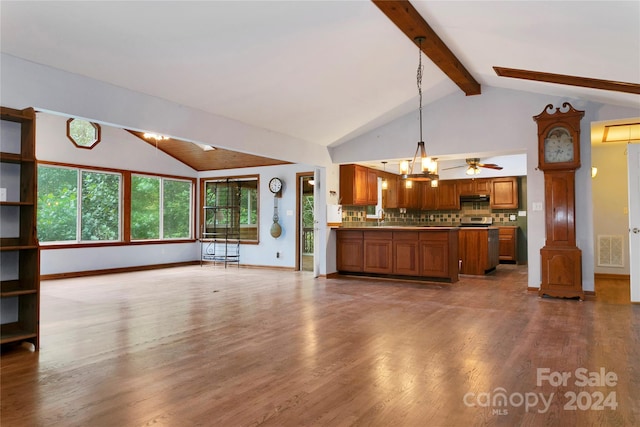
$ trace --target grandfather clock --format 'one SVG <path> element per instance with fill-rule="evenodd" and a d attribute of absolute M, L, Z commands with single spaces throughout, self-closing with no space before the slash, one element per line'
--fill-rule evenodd
<path fill-rule="evenodd" d="M 533 117 L 538 127 L 538 168 L 544 172 L 545 192 L 545 223 L 546 237 L 545 246 L 541 249 L 542 281 L 538 296 L 546 295 L 555 297 L 584 299 L 584 293 L 582 289 L 581 264 L 581 251 L 576 245 L 575 218 L 575 170 L 580 167 L 580 120 L 584 115 L 584 111 L 575 110 L 570 104 L 565 102 L 561 108 L 557 108 L 553 112 L 553 105 L 547 105 L 541 114 Z"/>

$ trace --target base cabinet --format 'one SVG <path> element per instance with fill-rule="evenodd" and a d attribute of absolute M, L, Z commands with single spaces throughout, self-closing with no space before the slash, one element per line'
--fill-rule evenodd
<path fill-rule="evenodd" d="M 363 247 L 363 231 L 345 231 L 338 233 L 337 239 L 337 267 L 338 271 L 351 272 L 363 272 L 363 256 L 364 252 Z"/>
<path fill-rule="evenodd" d="M 454 283 L 458 281 L 458 228 L 453 228 L 425 230 L 418 228 L 404 228 L 400 227 L 392 231 L 383 229 L 364 231 L 350 229 L 337 231 L 337 268 L 339 272 L 392 276 L 416 277 Z"/>
<path fill-rule="evenodd" d="M 368 272 L 382 274 L 391 274 L 393 269 L 392 240 L 392 232 L 369 232 L 365 231 L 363 234 L 364 254 L 364 260 L 363 271 Z"/>
<path fill-rule="evenodd" d="M 498 228 L 499 230 L 499 262 L 517 263 L 517 242 L 518 226 L 503 226 Z"/>
<path fill-rule="evenodd" d="M 499 263 L 499 237 L 497 228 L 462 228 L 459 234 L 459 255 L 461 263 L 460 270 L 460 274 L 479 275 L 483 275 L 493 270 Z"/>

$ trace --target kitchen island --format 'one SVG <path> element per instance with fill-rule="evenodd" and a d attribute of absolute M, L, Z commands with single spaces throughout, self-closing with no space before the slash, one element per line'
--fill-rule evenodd
<path fill-rule="evenodd" d="M 339 273 L 373 276 L 409 278 L 454 283 L 458 281 L 458 227 L 404 227 L 380 226 L 378 227 L 342 227 L 337 230 L 337 269 Z"/>
<path fill-rule="evenodd" d="M 496 227 L 462 227 L 459 233 L 459 246 L 460 274 L 479 275 L 484 275 L 493 272 L 499 263 L 499 229 Z"/>

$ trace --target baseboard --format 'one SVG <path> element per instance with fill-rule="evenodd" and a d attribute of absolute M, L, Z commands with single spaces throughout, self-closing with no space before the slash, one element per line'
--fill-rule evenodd
<path fill-rule="evenodd" d="M 186 262 L 170 263 L 128 267 L 117 268 L 109 269 L 93 270 L 52 274 L 41 275 L 39 280 L 51 280 L 71 278 L 91 276 L 99 275 L 120 273 L 150 270 L 195 265 L 199 264 L 199 261 L 188 261 Z"/>
<path fill-rule="evenodd" d="M 541 289 L 540 288 L 532 287 L 528 287 L 527 290 L 528 292 L 532 292 L 539 293 L 537 292 Z M 583 291 L 586 296 L 594 296 L 596 295 L 595 291 L 585 291 L 587 290 Z"/>
<path fill-rule="evenodd" d="M 628 274 L 619 274 L 599 273 L 595 273 L 594 276 L 595 279 L 610 280 L 624 280 L 629 281 L 630 279 L 630 275 Z"/>
<path fill-rule="evenodd" d="M 333 279 L 341 277 L 341 275 L 339 273 L 335 272 L 334 273 L 330 273 L 326 275 L 326 278 L 329 279 Z"/>

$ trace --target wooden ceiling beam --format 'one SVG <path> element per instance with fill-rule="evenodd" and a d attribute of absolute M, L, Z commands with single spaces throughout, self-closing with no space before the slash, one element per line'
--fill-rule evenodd
<path fill-rule="evenodd" d="M 422 48 L 423 53 L 436 65 L 467 95 L 477 95 L 481 93 L 481 86 L 467 70 L 408 0 L 371 0 L 405 35 L 406 35 L 415 43 L 416 37 L 424 37 Z"/>
<path fill-rule="evenodd" d="M 542 82 L 575 86 L 604 90 L 622 92 L 636 94 L 640 94 L 640 84 L 614 81 L 559 74 L 557 74 L 518 69 L 499 67 L 494 66 L 493 68 L 498 76 L 536 81 Z"/>

